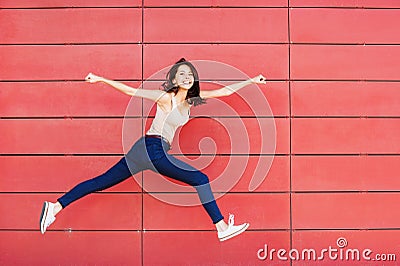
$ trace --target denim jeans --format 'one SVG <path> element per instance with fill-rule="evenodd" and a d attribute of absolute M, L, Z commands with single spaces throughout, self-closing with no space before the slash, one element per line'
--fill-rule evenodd
<path fill-rule="evenodd" d="M 143 170 L 150 170 L 193 186 L 196 190 L 199 196 L 201 202 L 214 224 L 222 220 L 223 217 L 219 209 L 213 196 L 207 175 L 184 162 L 167 153 L 171 146 L 167 142 L 157 138 L 142 137 L 136 142 L 125 156 L 105 173 L 92 179 L 82 182 L 58 199 L 63 208 L 82 197 L 91 193 L 109 188 L 127 179 L 131 176 Z"/>

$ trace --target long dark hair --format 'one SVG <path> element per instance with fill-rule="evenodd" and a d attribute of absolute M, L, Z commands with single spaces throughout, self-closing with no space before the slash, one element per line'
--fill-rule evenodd
<path fill-rule="evenodd" d="M 175 78 L 178 68 L 182 65 L 186 65 L 190 68 L 193 73 L 194 77 L 194 82 L 192 86 L 188 91 L 186 98 L 185 98 L 188 103 L 195 106 L 206 103 L 204 98 L 203 100 L 200 96 L 200 89 L 198 72 L 192 64 L 184 58 L 182 58 L 174 64 L 169 71 L 166 76 L 166 80 L 162 85 L 162 89 L 167 92 L 170 93 L 172 92 L 176 94 L 179 90 L 179 86 L 178 86 L 173 83 L 173 79 Z"/>

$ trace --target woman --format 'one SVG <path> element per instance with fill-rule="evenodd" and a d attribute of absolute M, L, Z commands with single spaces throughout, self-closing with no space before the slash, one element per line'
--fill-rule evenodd
<path fill-rule="evenodd" d="M 211 190 L 208 177 L 196 169 L 167 153 L 177 128 L 185 124 L 189 119 L 189 111 L 191 107 L 204 103 L 204 99 L 227 96 L 244 87 L 253 83 L 266 84 L 266 79 L 261 75 L 254 78 L 215 90 L 207 91 L 200 91 L 198 74 L 194 66 L 182 57 L 169 71 L 163 85 L 164 91 L 139 89 L 133 88 L 118 82 L 106 79 L 90 73 L 85 79 L 89 83 L 103 82 L 128 95 L 152 100 L 157 103 L 156 114 L 151 126 L 144 137 L 140 138 L 120 161 L 105 173 L 95 178 L 82 182 L 58 199 L 56 203 L 44 202 L 40 219 L 40 228 L 43 235 L 47 228 L 55 221 L 55 217 L 61 210 L 80 198 L 88 194 L 106 189 L 123 181 L 141 171 L 149 169 L 192 186 L 196 189 L 203 206 L 217 228 L 219 241 L 225 241 L 243 232 L 248 228 L 249 224 L 234 225 L 234 216 L 230 215 L 227 225 L 217 205 Z"/>

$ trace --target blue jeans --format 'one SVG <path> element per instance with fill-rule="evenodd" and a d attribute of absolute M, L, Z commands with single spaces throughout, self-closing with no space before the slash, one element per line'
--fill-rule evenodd
<path fill-rule="evenodd" d="M 142 137 L 137 141 L 123 158 L 105 173 L 92 179 L 82 182 L 58 199 L 63 208 L 82 197 L 91 193 L 109 188 L 125 180 L 131 176 L 141 171 L 149 169 L 153 171 L 188 184 L 192 186 L 196 189 L 203 206 L 212 220 L 214 224 L 222 220 L 223 217 L 217 205 L 210 187 L 208 176 L 182 161 L 167 153 L 170 148 L 168 143 L 158 138 L 154 138 Z"/>

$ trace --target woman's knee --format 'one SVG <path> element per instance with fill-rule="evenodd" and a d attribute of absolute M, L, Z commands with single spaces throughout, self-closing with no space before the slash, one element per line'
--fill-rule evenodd
<path fill-rule="evenodd" d="M 209 183 L 209 179 L 207 175 L 201 172 L 198 172 L 195 177 L 194 180 L 195 184 L 194 184 L 195 186 L 204 185 Z"/>

